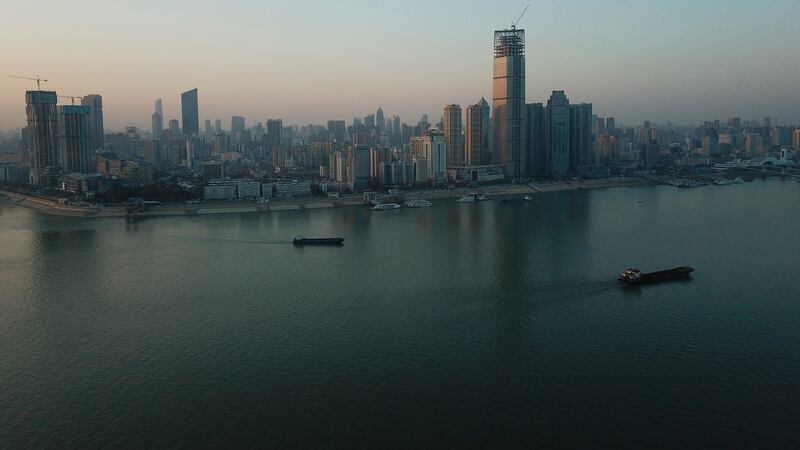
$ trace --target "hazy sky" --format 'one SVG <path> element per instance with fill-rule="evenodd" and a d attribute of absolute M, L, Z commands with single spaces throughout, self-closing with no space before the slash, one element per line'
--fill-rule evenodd
<path fill-rule="evenodd" d="M 360 117 L 382 106 L 388 115 L 399 114 L 404 122 L 416 122 L 423 112 L 438 120 L 445 103 L 471 104 L 483 96 L 491 100 L 492 30 L 508 26 L 529 2 L 533 4 L 519 26 L 527 31 L 527 101 L 544 101 L 553 89 L 564 89 L 572 102 L 593 102 L 596 114 L 616 116 L 620 122 L 637 123 L 645 119 L 683 123 L 737 115 L 746 118 L 777 117 L 781 123 L 800 122 L 800 0 L 513 0 L 363 1 L 359 0 L 247 1 L 6 0 L 0 8 L 0 130 L 24 125 L 24 91 L 36 85 L 4 74 L 39 75 L 52 80 L 44 85 L 64 95 L 102 94 L 107 129 L 134 123 L 149 130 L 154 99 L 163 97 L 166 120 L 180 117 L 179 93 L 197 86 L 199 90 L 201 120 L 220 118 L 228 129 L 231 115 L 245 115 L 249 124 L 280 116 L 287 123 L 324 123 L 327 119 Z"/>

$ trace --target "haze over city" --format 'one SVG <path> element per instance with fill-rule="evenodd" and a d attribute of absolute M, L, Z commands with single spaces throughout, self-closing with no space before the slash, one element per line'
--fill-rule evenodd
<path fill-rule="evenodd" d="M 14 2 L 3 7 L 4 46 L 0 49 L 3 76 L 0 80 L 0 130 L 25 126 L 24 91 L 34 88 L 34 83 L 4 77 L 8 74 L 43 77 L 50 80 L 42 86 L 64 95 L 100 94 L 104 97 L 105 127 L 114 130 L 133 123 L 148 129 L 154 98 L 164 98 L 165 120 L 180 117 L 179 93 L 196 87 L 200 89 L 200 117 L 227 121 L 231 115 L 242 115 L 253 121 L 279 116 L 287 123 L 322 123 L 331 118 L 349 119 L 380 107 L 411 122 L 426 113 L 437 119 L 444 103 L 472 104 L 482 96 L 491 97 L 492 32 L 513 22 L 528 2 L 474 1 L 412 2 L 322 1 L 290 2 L 127 2 L 79 1 L 66 3 L 48 0 L 36 2 Z M 527 101 L 545 101 L 552 90 L 566 89 L 571 97 L 593 101 L 595 114 L 616 116 L 620 123 L 659 122 L 694 123 L 711 118 L 774 116 L 781 123 L 800 122 L 800 92 L 797 88 L 800 54 L 796 49 L 796 18 L 800 16 L 800 2 L 788 0 L 751 1 L 671 1 L 536 1 L 518 26 L 527 30 Z M 36 32 L 30 30 L 35 16 Z"/>

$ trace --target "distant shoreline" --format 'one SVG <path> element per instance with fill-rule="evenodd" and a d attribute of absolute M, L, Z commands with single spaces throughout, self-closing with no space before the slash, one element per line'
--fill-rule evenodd
<path fill-rule="evenodd" d="M 202 203 L 195 205 L 175 205 L 157 206 L 143 213 L 139 213 L 138 217 L 185 216 L 198 216 L 215 214 L 266 213 L 271 212 L 305 210 L 365 205 L 361 195 L 351 195 L 336 199 L 314 197 L 286 200 L 274 200 L 265 203 L 255 202 L 226 202 Z M 469 192 L 477 191 L 485 194 L 492 198 L 500 198 L 512 196 L 533 195 L 565 191 L 653 185 L 659 184 L 648 179 L 638 178 L 569 182 L 537 183 L 526 185 L 495 185 L 478 188 L 461 188 L 452 190 L 430 191 L 409 191 L 399 196 L 404 201 L 416 199 L 438 200 L 445 199 L 456 199 Z M 126 218 L 126 208 L 119 206 L 105 207 L 80 207 L 59 204 L 57 201 L 0 189 L 0 195 L 8 198 L 10 204 L 35 210 L 44 214 L 63 217 L 82 218 Z"/>

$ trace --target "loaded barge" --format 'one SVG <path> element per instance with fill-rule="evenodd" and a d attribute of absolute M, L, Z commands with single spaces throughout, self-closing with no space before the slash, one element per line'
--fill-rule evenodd
<path fill-rule="evenodd" d="M 683 266 L 672 269 L 657 272 L 647 273 L 642 273 L 639 269 L 631 268 L 621 273 L 618 279 L 621 282 L 629 284 L 647 284 L 663 282 L 682 279 L 689 279 L 691 274 L 695 269 L 689 266 Z"/>
<path fill-rule="evenodd" d="M 336 246 L 343 245 L 344 238 L 340 237 L 328 238 L 307 238 L 303 236 L 299 236 L 294 238 L 293 243 L 296 246 L 312 245 L 323 246 Z"/>

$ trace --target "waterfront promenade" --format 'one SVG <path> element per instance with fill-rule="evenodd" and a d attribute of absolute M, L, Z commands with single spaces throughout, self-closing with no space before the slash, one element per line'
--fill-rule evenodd
<path fill-rule="evenodd" d="M 149 206 L 147 210 L 138 214 L 139 217 L 250 213 L 261 213 L 364 205 L 363 195 L 357 194 L 349 194 L 336 199 L 316 197 L 277 199 L 266 202 L 244 201 L 222 202 L 202 202 L 195 204 L 165 204 L 154 206 Z M 510 184 L 483 186 L 479 188 L 461 188 L 445 190 L 413 190 L 405 192 L 397 197 L 399 201 L 418 199 L 435 200 L 456 199 L 470 192 L 478 191 L 490 197 L 499 197 L 530 195 L 559 191 L 649 185 L 654 183 L 649 180 L 640 178 L 563 182 L 535 183 L 524 185 Z M 68 217 L 93 218 L 126 217 L 126 206 L 77 206 L 59 203 L 56 199 L 19 193 L 0 189 L 0 195 L 7 197 L 12 204 L 33 209 L 45 214 Z"/>

